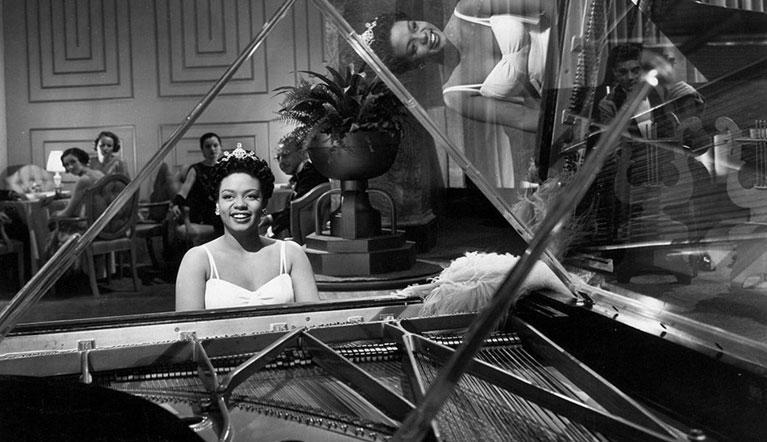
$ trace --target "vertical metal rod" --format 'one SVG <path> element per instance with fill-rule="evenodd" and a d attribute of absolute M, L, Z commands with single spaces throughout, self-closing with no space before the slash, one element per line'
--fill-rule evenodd
<path fill-rule="evenodd" d="M 657 72 L 653 69 L 647 76 L 640 89 L 634 93 L 612 122 L 606 136 L 600 139 L 591 156 L 585 162 L 583 167 L 575 176 L 570 186 L 557 197 L 549 214 L 545 217 L 539 230 L 522 256 L 503 282 L 494 296 L 472 324 L 462 343 L 441 371 L 436 381 L 432 384 L 423 401 L 408 416 L 394 436 L 393 440 L 421 440 L 427 430 L 431 421 L 451 392 L 490 331 L 495 328 L 499 320 L 515 304 L 521 293 L 519 289 L 534 265 L 546 248 L 554 231 L 561 229 L 569 215 L 588 190 L 608 156 L 614 151 L 623 130 L 642 101 L 657 83 Z"/>
<path fill-rule="evenodd" d="M 74 246 L 74 250 L 62 247 L 53 255 L 44 268 L 36 274 L 32 278 L 14 297 L 0 316 L 0 342 L 15 325 L 10 319 L 20 317 L 33 303 L 18 302 L 29 297 L 38 298 L 49 289 L 63 272 L 56 272 L 56 278 L 47 278 L 43 269 L 50 269 L 59 266 L 65 269 L 74 262 L 75 258 L 86 248 L 138 190 L 141 184 L 153 174 L 167 154 L 174 148 L 176 144 L 229 81 L 243 63 L 252 56 L 272 29 L 283 17 L 296 0 L 285 0 L 269 20 L 265 22 L 260 32 L 241 53 L 174 131 L 169 138 L 107 208 L 104 212 L 79 238 Z M 19 308 L 18 312 L 8 311 Z"/>

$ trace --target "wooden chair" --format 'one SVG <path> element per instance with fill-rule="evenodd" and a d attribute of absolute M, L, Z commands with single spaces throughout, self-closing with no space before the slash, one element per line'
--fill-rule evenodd
<path fill-rule="evenodd" d="M 323 194 L 331 189 L 330 183 L 328 182 L 316 186 L 307 193 L 300 197 L 295 199 L 290 202 L 290 227 L 292 240 L 300 244 L 304 244 L 307 235 L 315 231 L 315 210 L 314 203 Z M 325 219 L 329 208 L 329 200 L 325 200 L 322 205 L 321 210 L 321 219 Z"/>
<path fill-rule="evenodd" d="M 137 271 L 137 255 L 135 243 L 136 227 L 138 216 L 138 193 L 135 193 L 130 200 L 105 227 L 96 238 L 85 250 L 86 270 L 88 274 L 92 293 L 96 297 L 100 297 L 97 280 L 95 257 L 101 255 L 108 255 L 112 253 L 129 252 L 130 256 L 130 264 L 135 292 L 141 289 Z M 85 211 L 85 218 L 59 218 L 56 223 L 85 221 L 87 225 L 91 226 L 130 181 L 128 177 L 113 173 L 102 178 L 91 188 L 86 191 L 83 200 Z M 108 283 L 110 279 L 109 260 L 105 259 L 106 274 Z M 118 264 L 118 271 L 122 269 Z"/>
<path fill-rule="evenodd" d="M 167 251 L 170 246 L 170 231 L 173 227 L 173 217 L 170 211 L 172 199 L 179 187 L 175 174 L 171 173 L 167 163 L 162 163 L 157 173 L 153 186 L 153 190 L 150 196 L 150 202 L 139 202 L 139 211 L 144 215 L 139 217 L 136 227 L 136 237 L 144 239 L 151 262 L 155 269 L 161 268 L 154 246 L 153 238 L 160 238 L 162 242 L 162 250 Z"/>
<path fill-rule="evenodd" d="M 20 241 L 9 238 L 4 227 L 6 222 L 2 216 L 0 216 L 0 255 L 13 254 L 17 254 L 17 266 L 19 286 L 23 286 L 25 281 L 24 274 L 24 244 Z"/>
<path fill-rule="evenodd" d="M 170 201 L 161 201 L 159 202 L 145 202 L 139 203 L 139 209 L 146 211 L 146 216 L 138 220 L 136 227 L 136 237 L 140 239 L 144 239 L 151 262 L 155 269 L 159 269 L 161 267 L 155 251 L 154 238 L 160 238 L 162 242 L 162 247 L 164 251 L 168 246 L 167 233 L 167 224 L 173 220 L 170 214 Z"/>

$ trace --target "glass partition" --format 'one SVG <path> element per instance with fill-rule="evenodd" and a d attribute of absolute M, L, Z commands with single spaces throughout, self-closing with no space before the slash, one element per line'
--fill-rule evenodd
<path fill-rule="evenodd" d="M 767 55 L 764 44 L 767 19 L 762 6 L 746 2 L 637 2 L 608 2 L 570 1 L 565 16 L 556 104 L 549 109 L 553 130 L 548 151 L 547 178 L 566 187 L 571 177 L 592 154 L 605 128 L 641 76 L 653 67 L 666 72 L 634 117 L 610 157 L 571 219 L 574 234 L 562 258 L 570 270 L 580 271 L 593 287 L 629 297 L 659 318 L 663 314 L 679 315 L 694 322 L 736 334 L 740 343 L 749 342 L 763 350 L 764 323 L 760 318 L 765 308 L 765 255 L 763 157 L 765 145 L 764 83 Z"/>

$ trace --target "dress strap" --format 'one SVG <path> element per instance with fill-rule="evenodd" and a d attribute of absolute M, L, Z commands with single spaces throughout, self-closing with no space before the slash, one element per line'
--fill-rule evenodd
<path fill-rule="evenodd" d="M 200 246 L 205 250 L 206 254 L 207 254 L 211 269 L 211 277 L 217 279 L 219 279 L 219 277 L 217 269 L 215 262 L 211 253 L 205 245 Z"/>
<path fill-rule="evenodd" d="M 285 245 L 286 241 L 282 240 L 284 241 L 281 241 L 280 260 L 280 274 L 286 273 L 287 271 L 287 260 L 285 250 Z"/>
<path fill-rule="evenodd" d="M 454 15 L 460 19 L 465 21 L 482 25 L 486 26 L 490 26 L 489 18 L 482 18 L 470 16 L 462 13 L 458 11 L 458 8 L 454 8 Z"/>

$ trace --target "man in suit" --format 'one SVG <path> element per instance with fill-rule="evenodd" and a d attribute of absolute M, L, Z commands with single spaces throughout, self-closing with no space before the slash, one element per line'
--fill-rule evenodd
<path fill-rule="evenodd" d="M 291 176 L 289 182 L 293 192 L 290 201 L 304 195 L 316 186 L 328 182 L 328 178 L 319 173 L 313 166 L 303 145 L 305 134 L 302 130 L 297 129 L 282 138 L 279 143 L 276 158 L 279 162 L 279 167 L 285 173 Z M 264 216 L 261 222 L 261 227 L 271 226 L 273 235 L 280 237 L 290 236 L 290 202 L 284 209 Z"/>

